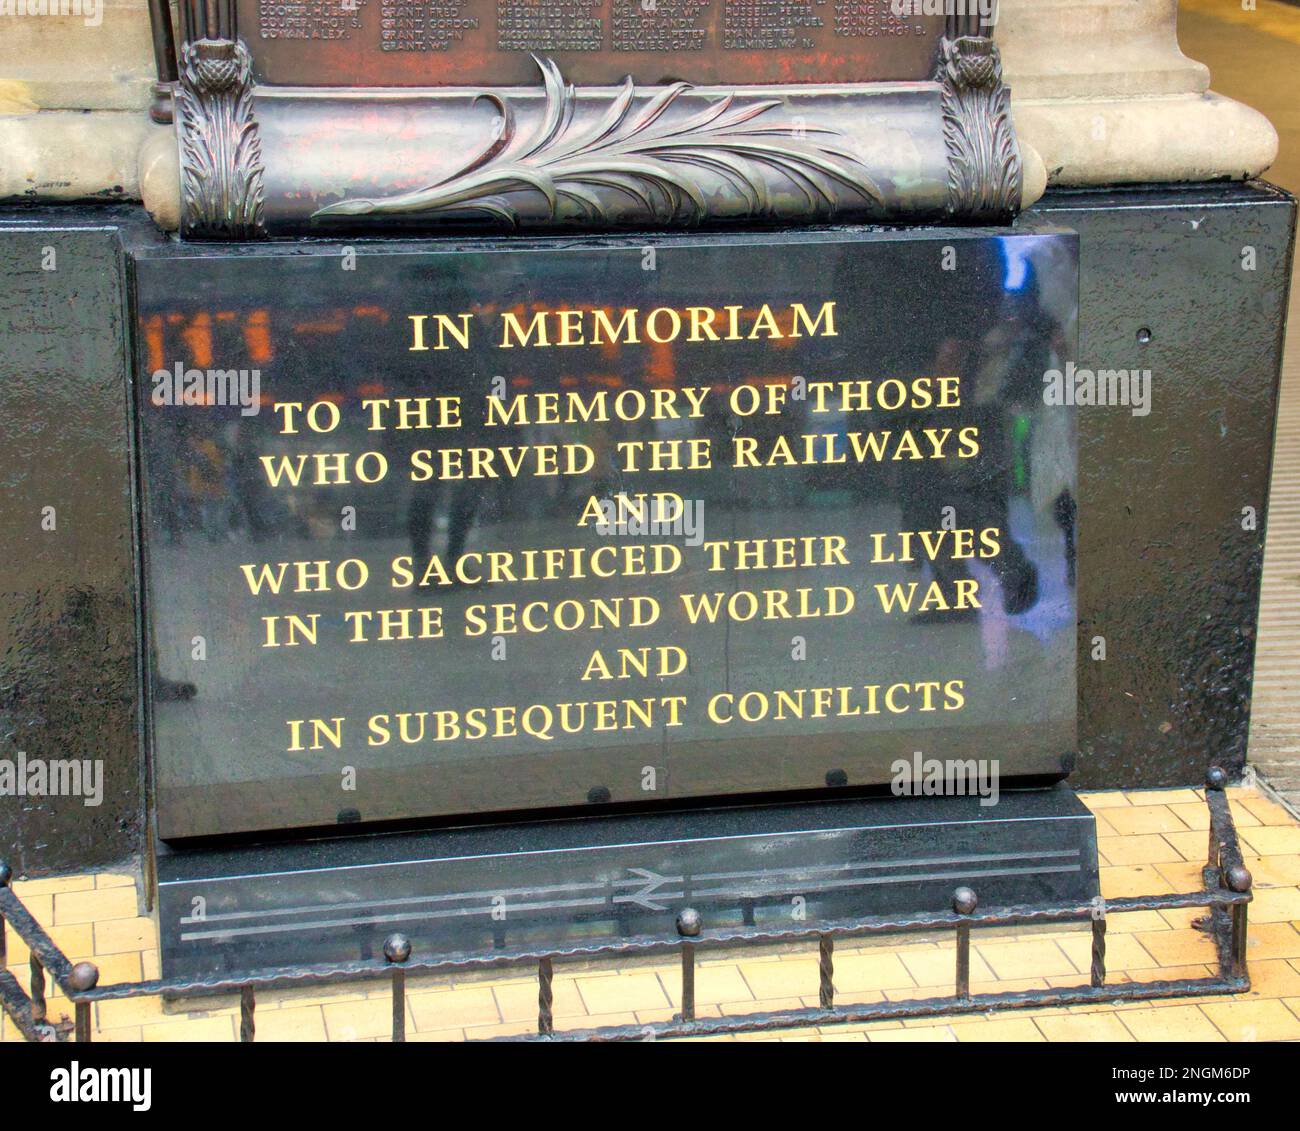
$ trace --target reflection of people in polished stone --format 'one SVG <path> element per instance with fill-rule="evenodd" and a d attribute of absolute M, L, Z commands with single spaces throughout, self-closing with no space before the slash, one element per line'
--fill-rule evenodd
<path fill-rule="evenodd" d="M 435 477 L 423 482 L 412 482 L 407 512 L 407 531 L 416 561 L 427 560 L 431 553 L 437 507 L 440 499 L 445 499 L 447 508 L 447 559 L 453 561 L 463 553 L 478 512 L 488 492 L 510 491 L 512 485 L 492 480 L 458 479 L 442 481 Z M 458 383 L 456 390 L 462 398 L 462 426 L 457 431 L 455 443 L 466 447 L 508 442 L 508 437 L 487 436 L 483 420 L 482 400 L 486 394 L 481 387 L 471 387 L 471 381 Z M 427 434 L 418 434 L 409 447 L 437 446 L 438 439 L 430 441 Z M 509 504 L 502 498 L 501 506 Z"/>
<path fill-rule="evenodd" d="M 431 368 L 403 371 L 393 382 L 406 386 L 399 395 L 427 396 L 434 385 L 438 394 L 460 397 L 460 427 L 449 433 L 421 431 L 398 434 L 408 457 L 414 449 L 431 448 L 435 452 L 444 445 L 466 448 L 511 443 L 507 429 L 488 429 L 485 424 L 485 398 L 492 394 L 496 378 L 479 354 L 449 354 L 427 363 Z M 406 526 L 416 563 L 431 556 L 438 501 L 446 500 L 448 537 L 446 556 L 453 561 L 463 552 L 487 492 L 511 492 L 514 484 L 465 478 L 443 481 L 435 477 L 422 482 L 411 481 Z M 478 281 L 458 273 L 444 279 L 438 290 L 438 305 L 446 310 L 473 310 L 478 299 Z M 508 500 L 499 499 L 504 510 Z M 428 359 L 432 354 L 414 355 Z"/>
<path fill-rule="evenodd" d="M 471 481 L 463 480 L 454 483 L 446 490 L 450 498 L 448 509 L 448 533 L 446 559 L 453 563 L 463 552 L 482 498 L 483 488 Z M 412 553 L 417 562 L 430 557 L 435 510 L 440 491 L 436 482 L 415 485 L 408 509 L 408 533 L 411 539 Z"/>
<path fill-rule="evenodd" d="M 930 467 L 902 497 L 903 529 L 932 529 L 947 508 L 952 508 L 958 527 L 976 529 L 995 528 L 1000 531 L 1000 553 L 986 562 L 1000 583 L 1003 611 L 1012 616 L 1027 612 L 1038 600 L 1038 570 L 1010 531 L 1010 497 L 1015 489 L 1011 465 L 1013 414 L 1004 389 L 980 403 L 976 402 L 976 375 L 988 365 L 999 366 L 1004 359 L 988 355 L 988 341 L 949 339 L 942 344 L 934 363 L 936 372 L 957 374 L 962 380 L 962 421 L 979 427 L 981 455 L 965 464 L 945 465 L 940 471 Z M 953 582 L 971 577 L 966 561 L 940 556 L 929 564 L 937 580 L 950 590 Z M 919 621 L 975 619 L 978 609 L 956 609 L 944 612 L 918 612 Z"/>
<path fill-rule="evenodd" d="M 189 419 L 186 414 L 158 408 L 150 410 L 151 442 L 144 447 L 143 457 L 148 467 L 149 488 L 147 503 L 152 527 L 170 542 L 179 544 L 184 540 L 186 508 L 184 477 L 169 473 L 172 468 L 184 466 L 184 454 L 188 448 Z"/>
<path fill-rule="evenodd" d="M 466 479 L 443 481 L 434 478 L 424 482 L 412 482 L 407 514 L 407 532 L 411 542 L 412 553 L 417 562 L 430 556 L 438 501 L 444 497 L 447 501 L 447 559 L 452 562 L 463 552 L 485 494 L 496 486 L 495 482 Z M 466 396 L 464 422 L 461 432 L 467 444 L 480 443 L 483 438 L 481 412 L 471 397 Z"/>
<path fill-rule="evenodd" d="M 221 541 L 231 534 L 231 511 L 228 478 L 228 461 L 220 436 L 213 434 L 198 439 L 194 446 L 195 459 L 191 466 L 191 491 L 198 503 L 200 524 L 209 541 Z"/>
<path fill-rule="evenodd" d="M 425 485 L 414 485 L 408 505 L 407 530 L 411 543 L 413 557 L 418 561 L 430 555 L 432 532 L 437 494 L 437 483 Z"/>
<path fill-rule="evenodd" d="M 1026 494 L 1033 468 L 1029 467 L 1027 434 L 1033 429 L 1040 376 L 1047 368 L 1061 328 L 1041 307 L 1034 264 L 1007 241 L 962 241 L 956 253 L 960 270 L 945 273 L 936 267 L 933 292 L 921 299 L 920 317 L 939 321 L 940 345 L 933 348 L 934 335 L 878 330 L 898 324 L 898 298 L 881 287 L 855 280 L 864 298 L 858 317 L 880 334 L 872 343 L 870 377 L 937 374 L 959 379 L 960 409 L 895 416 L 898 428 L 978 427 L 980 454 L 971 460 L 926 461 L 923 465 L 897 465 L 901 530 L 938 530 L 954 519 L 956 529 L 998 529 L 1000 552 L 984 562 L 1000 583 L 1002 608 L 1010 617 L 1025 613 L 1039 601 L 1039 569 L 1011 530 L 1011 498 Z M 968 561 L 944 553 L 924 563 L 946 592 L 972 576 Z M 948 622 L 978 619 L 979 608 L 958 607 L 917 613 L 917 620 Z"/>
<path fill-rule="evenodd" d="M 1024 490 L 1024 482 L 1017 482 L 1016 461 L 1026 459 L 1027 445 L 1016 445 L 1017 426 L 1027 419 L 1016 412 L 1016 384 L 1028 367 L 1043 372 L 1048 343 L 1042 325 L 1022 324 L 1014 311 L 980 342 L 948 342 L 962 358 L 953 357 L 954 371 L 963 375 L 963 417 L 980 427 L 981 455 L 973 464 L 933 478 L 934 496 L 925 500 L 924 509 L 932 515 L 945 506 L 954 506 L 960 526 L 995 527 L 1001 531 L 1001 552 L 987 563 L 1000 584 L 1003 610 L 1012 617 L 1026 612 L 1039 600 L 1039 570 L 1013 535 L 1010 520 L 1010 497 Z M 964 561 L 943 560 L 933 563 L 936 576 L 943 580 L 969 576 Z M 1014 342 L 1018 355 L 1005 349 Z"/>
<path fill-rule="evenodd" d="M 237 521 L 241 521 L 253 541 L 263 541 L 291 521 L 282 504 L 273 498 L 268 490 L 265 472 L 260 462 L 256 430 L 240 423 L 231 424 L 230 459 L 231 463 L 232 499 Z"/>

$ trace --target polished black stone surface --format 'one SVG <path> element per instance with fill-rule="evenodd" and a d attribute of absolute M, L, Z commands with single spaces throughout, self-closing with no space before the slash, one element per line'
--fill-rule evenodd
<path fill-rule="evenodd" d="M 1075 754 L 1073 411 L 1043 403 L 1042 372 L 1072 357 L 1078 276 L 1071 234 L 838 230 L 824 233 L 605 239 L 158 250 L 134 261 L 141 348 L 138 382 L 158 828 L 163 839 L 389 820 L 888 785 L 899 758 L 996 759 L 1002 779 L 1063 775 Z M 592 501 L 662 490 L 684 497 L 698 525 L 646 536 L 606 534 L 578 521 Z M 217 368 L 260 374 L 261 409 L 168 403 L 172 372 Z M 458 427 L 430 400 L 426 427 L 397 430 L 400 398 L 457 398 Z M 285 404 L 325 399 L 321 434 L 285 434 Z M 299 561 L 324 572 L 325 586 L 271 594 L 261 571 L 295 580 Z M 348 453 L 347 482 L 310 483 L 318 454 Z M 411 639 L 382 640 L 378 617 L 381 609 L 411 609 Z M 449 584 L 426 567 L 435 554 L 450 574 L 464 553 L 479 584 Z M 316 642 L 291 643 L 286 616 L 318 616 Z M 768 542 L 762 560 L 747 556 L 759 539 L 790 538 L 788 561 Z M 624 667 L 617 648 L 649 651 L 650 670 Z M 564 550 L 554 577 L 523 553 Z M 691 616 L 690 600 L 724 602 L 717 617 Z M 865 382 L 862 401 L 842 401 L 839 382 Z M 305 469 L 303 486 L 274 481 L 285 467 Z M 710 467 L 691 466 L 691 445 L 708 445 Z M 558 426 L 536 397 L 558 394 Z M 638 328 L 611 345 L 626 310 Z M 610 420 L 581 420 L 569 397 Z M 776 412 L 746 411 L 776 392 Z M 270 648 L 263 617 L 280 617 Z M 657 420 L 636 411 L 667 403 Z M 488 554 L 508 563 L 491 576 Z"/>
<path fill-rule="evenodd" d="M 0 209 L 0 527 L 5 531 L 0 576 L 0 758 L 12 766 L 74 761 L 99 767 L 79 775 L 83 792 L 53 796 L 0 792 L 0 856 L 18 876 L 80 869 L 122 860 L 140 849 L 145 829 L 139 705 L 137 600 L 133 532 L 127 307 L 121 248 L 123 233 L 147 240 L 146 221 L 137 208 Z"/>
<path fill-rule="evenodd" d="M 397 930 L 411 938 L 415 958 L 504 948 L 551 947 L 637 935 L 673 936 L 677 913 L 688 906 L 700 912 L 704 929 L 750 924 L 785 926 L 879 914 L 950 911 L 955 888 L 971 886 L 985 910 L 1016 903 L 1087 902 L 1098 893 L 1095 820 L 1067 786 L 1003 794 L 995 806 L 982 806 L 977 798 L 919 798 L 705 810 L 688 813 L 606 817 L 425 833 L 313 840 L 291 845 L 165 854 L 159 860 L 159 912 L 164 976 L 200 976 L 278 965 L 377 957 L 387 936 Z"/>
<path fill-rule="evenodd" d="M 1080 762 L 1070 782 L 1093 789 L 1200 783 L 1211 759 L 1237 772 L 1245 759 L 1258 587 L 1267 513 L 1268 475 L 1295 211 L 1292 197 L 1266 184 L 1050 193 L 1020 223 L 1061 225 L 1080 233 L 1080 363 L 1126 365 L 1148 358 L 1158 381 L 1151 416 L 1134 418 L 1125 408 L 1079 412 L 1081 499 L 1079 542 Z M 0 515 L 18 540 L 0 602 L 5 756 L 18 749 L 67 752 L 86 734 L 106 758 L 105 805 L 88 810 L 79 799 L 0 799 L 0 838 L 17 874 L 39 874 L 116 864 L 145 848 L 145 774 L 132 654 L 143 647 L 136 639 L 135 578 L 126 549 L 133 542 L 129 417 L 115 408 L 129 401 L 127 356 L 133 344 L 124 310 L 126 256 L 159 239 L 141 209 L 82 204 L 47 208 L 7 206 L 0 212 L 0 269 L 23 282 L 5 292 L 0 354 L 5 491 L 0 493 Z M 82 509 L 53 541 L 34 522 L 51 483 Z M 56 280 L 37 270 L 43 247 L 59 248 L 67 274 Z M 1255 531 L 1240 528 L 1243 505 L 1258 507 Z M 1105 661 L 1092 659 L 1092 639 L 1100 634 L 1109 644 Z M 1257 270 L 1241 270 L 1242 248 L 1255 248 Z"/>
<path fill-rule="evenodd" d="M 1238 770 L 1246 763 L 1260 587 L 1270 492 L 1270 472 L 1296 219 L 1295 198 L 1267 184 L 1052 194 L 1031 213 L 1079 232 L 1081 254 L 1080 367 L 1149 369 L 1152 387 L 1151 411 L 1143 417 L 1123 407 L 1092 407 L 1079 410 L 1079 703 L 1080 773 L 1070 781 L 1079 788 L 1133 788 L 1197 784 L 1211 763 Z"/>

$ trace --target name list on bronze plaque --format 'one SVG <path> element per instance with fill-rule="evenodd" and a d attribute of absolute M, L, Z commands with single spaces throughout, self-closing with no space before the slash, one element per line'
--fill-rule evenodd
<path fill-rule="evenodd" d="M 238 0 L 239 31 L 253 53 L 257 80 L 269 84 L 321 86 L 516 86 L 536 82 L 532 53 L 556 59 L 568 79 L 583 86 L 617 83 L 629 74 L 641 84 L 683 80 L 696 84 L 841 83 L 930 79 L 944 17 L 895 13 L 890 0 L 462 0 L 455 2 L 396 0 Z"/>

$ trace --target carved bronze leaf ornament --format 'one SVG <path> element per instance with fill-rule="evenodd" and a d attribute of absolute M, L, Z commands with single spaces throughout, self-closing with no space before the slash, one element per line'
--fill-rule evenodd
<path fill-rule="evenodd" d="M 275 137 L 304 116 L 319 94 L 257 85 L 251 51 L 219 11 L 215 29 L 182 42 L 173 96 L 180 162 L 181 232 L 187 239 L 248 240 L 283 234 L 317 234 L 348 221 L 378 230 L 406 217 L 421 226 L 479 222 L 521 228 L 568 225 L 597 231 L 620 226 L 685 227 L 709 221 L 1008 222 L 1020 208 L 1024 177 L 997 46 L 966 17 L 950 19 L 922 81 L 832 85 L 831 90 L 777 92 L 753 87 L 702 90 L 685 81 L 638 89 L 630 75 L 616 88 L 575 89 L 552 58 L 531 55 L 540 73 L 540 88 L 466 91 L 450 101 L 415 93 L 423 137 L 439 137 L 440 115 L 463 115 L 470 104 L 490 107 L 495 124 L 476 154 L 445 177 L 412 190 L 378 136 L 371 151 L 380 188 L 346 188 L 313 150 L 301 176 L 282 152 L 264 164 L 257 114 L 275 115 Z M 366 92 L 324 92 L 323 104 L 360 105 L 401 131 L 404 119 Z"/>
<path fill-rule="evenodd" d="M 1003 82 L 1000 55 L 993 40 L 975 35 L 941 40 L 937 78 L 943 90 L 942 106 L 945 141 L 948 153 L 949 213 L 955 216 L 969 216 L 1005 221 L 1018 211 L 1022 190 L 1022 165 L 1011 119 L 1010 92 Z"/>
<path fill-rule="evenodd" d="M 185 234 L 203 238 L 248 239 L 263 235 L 264 192 L 261 146 L 253 108 L 250 54 L 242 41 L 200 39 L 184 44 L 175 98 L 181 174 L 182 215 L 186 218 Z"/>
<path fill-rule="evenodd" d="M 778 214 L 777 193 L 793 186 L 811 216 L 830 219 L 839 211 L 840 189 L 848 189 L 871 213 L 884 214 L 884 195 L 858 157 L 843 146 L 843 134 L 826 127 L 768 121 L 768 115 L 783 103 L 775 98 L 739 105 L 730 93 L 696 111 L 680 112 L 680 96 L 694 88 L 681 81 L 658 90 L 639 106 L 632 77 L 627 78 L 610 106 L 593 125 L 575 126 L 579 97 L 553 60 L 534 56 L 544 81 L 544 112 L 533 130 L 520 134 L 511 100 L 491 92 L 479 96 L 493 104 L 501 118 L 492 142 L 466 166 L 434 185 L 389 197 L 346 199 L 318 209 L 312 218 L 394 214 L 479 214 L 515 226 L 520 216 L 509 194 L 524 192 L 543 197 L 550 220 L 610 222 L 609 198 L 594 190 L 613 190 L 631 204 L 616 219 L 664 224 L 698 224 L 710 211 L 705 194 L 710 179 L 722 181 L 744 199 L 748 218 L 769 218 Z"/>

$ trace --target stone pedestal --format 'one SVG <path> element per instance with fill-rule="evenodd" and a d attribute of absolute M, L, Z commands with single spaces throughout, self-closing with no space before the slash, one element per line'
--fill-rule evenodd
<path fill-rule="evenodd" d="M 138 153 L 153 128 L 147 113 L 155 72 L 146 0 L 102 0 L 94 14 L 57 16 L 5 16 L 0 34 L 0 198 L 140 200 Z"/>
<path fill-rule="evenodd" d="M 1265 117 L 1248 107 L 1210 91 L 1209 69 L 1183 55 L 1176 40 L 1177 0 L 1003 0 L 996 37 L 1001 47 L 1018 136 L 1043 157 L 1049 185 L 1074 187 L 1142 183 L 1249 179 L 1265 172 L 1277 154 L 1277 134 Z"/>

